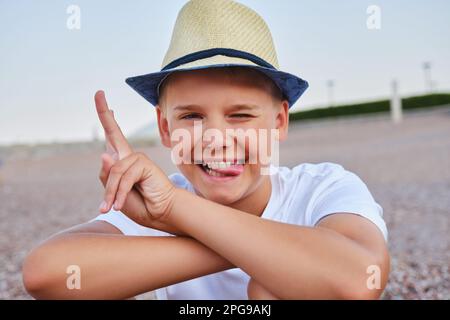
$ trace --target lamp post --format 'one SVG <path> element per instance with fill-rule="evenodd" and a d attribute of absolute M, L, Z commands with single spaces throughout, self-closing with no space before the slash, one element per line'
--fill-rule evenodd
<path fill-rule="evenodd" d="M 391 95 L 390 106 L 391 118 L 394 123 L 400 123 L 402 120 L 402 104 L 400 96 L 398 93 L 398 84 L 396 80 L 391 81 Z"/>
<path fill-rule="evenodd" d="M 431 75 L 431 63 L 427 61 L 422 64 L 424 75 L 424 77 L 425 89 L 427 93 L 432 93 L 433 89 L 433 85 Z"/>
<path fill-rule="evenodd" d="M 327 83 L 328 102 L 328 106 L 331 107 L 334 105 L 334 91 L 333 93 L 335 82 L 334 84 L 334 80 L 328 80 Z"/>

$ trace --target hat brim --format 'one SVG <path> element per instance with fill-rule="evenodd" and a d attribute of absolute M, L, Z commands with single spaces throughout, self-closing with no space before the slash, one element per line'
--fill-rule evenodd
<path fill-rule="evenodd" d="M 175 72 L 184 71 L 198 70 L 210 68 L 233 67 L 244 67 L 258 70 L 273 80 L 280 89 L 289 103 L 289 108 L 291 108 L 309 86 L 308 82 L 292 74 L 277 70 L 257 65 L 239 64 L 215 64 L 213 65 L 199 66 L 184 68 L 169 69 L 153 73 L 131 77 L 130 77 L 125 80 L 127 84 L 146 100 L 150 102 L 155 107 L 158 103 L 158 88 L 161 82 L 170 74 Z"/>

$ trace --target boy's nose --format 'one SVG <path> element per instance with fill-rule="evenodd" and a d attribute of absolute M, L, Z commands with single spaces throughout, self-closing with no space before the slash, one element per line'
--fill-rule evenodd
<path fill-rule="evenodd" d="M 233 136 L 230 131 L 231 128 L 227 127 L 223 120 L 219 119 L 211 119 L 203 124 L 203 138 L 202 143 L 203 149 L 213 149 L 218 150 L 222 149 L 225 150 L 228 148 L 233 147 Z"/>
<path fill-rule="evenodd" d="M 232 134 L 226 132 L 226 129 L 220 130 L 214 127 L 214 131 L 210 130 L 206 130 L 203 132 L 203 136 L 202 145 L 204 149 L 213 148 L 217 149 L 220 148 L 225 148 L 232 147 L 233 145 L 233 139 L 234 139 Z"/>

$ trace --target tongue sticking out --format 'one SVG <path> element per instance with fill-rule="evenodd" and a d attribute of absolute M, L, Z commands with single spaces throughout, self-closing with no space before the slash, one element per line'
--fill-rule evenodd
<path fill-rule="evenodd" d="M 236 164 L 229 166 L 226 168 L 221 168 L 213 169 L 213 171 L 219 172 L 219 173 L 231 176 L 236 176 L 242 173 L 244 168 L 245 167 L 241 164 Z"/>

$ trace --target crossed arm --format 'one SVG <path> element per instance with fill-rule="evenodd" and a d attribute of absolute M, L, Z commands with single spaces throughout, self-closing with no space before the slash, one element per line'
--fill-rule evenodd
<path fill-rule="evenodd" d="M 233 267 L 229 262 L 192 238 L 184 237 L 155 237 L 125 236 L 117 229 L 109 223 L 102 221 L 93 221 L 68 230 L 54 236 L 32 251 L 24 262 L 23 273 L 25 287 L 32 296 L 39 299 L 126 299 L 142 293 L 172 284 L 227 269 Z M 79 265 L 81 273 L 81 290 L 68 290 L 66 286 L 67 273 L 66 267 L 74 264 Z"/>
<path fill-rule="evenodd" d="M 285 224 L 263 219 L 205 200 L 194 202 L 193 212 L 198 209 L 195 219 L 179 219 L 182 228 L 194 237 L 137 237 L 125 236 L 107 222 L 95 221 L 70 229 L 54 236 L 30 253 L 24 264 L 23 272 L 25 288 L 36 298 L 55 299 L 81 298 L 86 299 L 123 299 L 158 288 L 238 266 L 252 277 L 248 287 L 249 298 L 314 299 L 371 299 L 379 297 L 387 281 L 389 269 L 389 257 L 384 239 L 376 226 L 366 219 L 352 214 L 341 213 L 327 216 L 315 227 L 304 227 Z M 73 264 L 79 265 L 81 270 L 81 290 L 67 290 L 66 285 L 66 267 Z M 366 286 L 368 276 L 366 272 L 368 265 L 377 265 L 381 271 L 381 285 L 379 289 L 371 289 Z M 178 205 L 190 200 L 190 194 L 185 194 L 185 198 Z"/>

